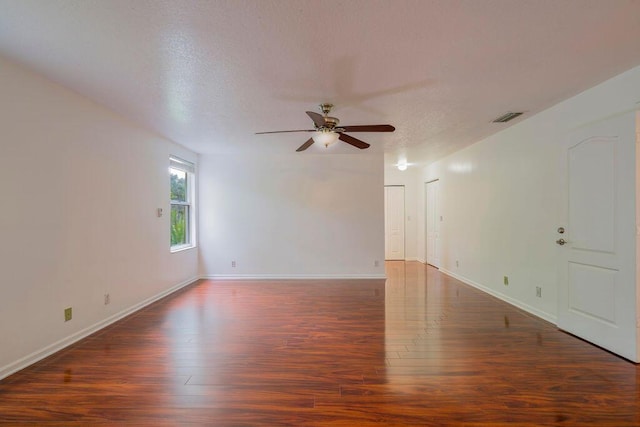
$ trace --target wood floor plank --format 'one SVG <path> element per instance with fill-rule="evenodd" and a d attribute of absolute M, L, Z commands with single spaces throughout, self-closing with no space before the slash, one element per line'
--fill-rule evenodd
<path fill-rule="evenodd" d="M 0 381 L 0 424 L 65 426 L 142 425 L 167 426 L 182 425 L 401 426 L 530 426 L 551 425 L 574 426 L 640 426 L 640 370 L 636 365 L 560 331 L 552 325 L 417 262 L 387 262 L 388 280 L 200 281 L 132 315 L 26 369 Z"/>

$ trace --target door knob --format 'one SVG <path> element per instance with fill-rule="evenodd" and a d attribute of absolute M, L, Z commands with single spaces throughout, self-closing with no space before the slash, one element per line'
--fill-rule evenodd
<path fill-rule="evenodd" d="M 561 238 L 556 241 L 557 244 L 562 246 L 563 245 L 564 245 L 569 242 L 566 241 L 562 238 Z"/>

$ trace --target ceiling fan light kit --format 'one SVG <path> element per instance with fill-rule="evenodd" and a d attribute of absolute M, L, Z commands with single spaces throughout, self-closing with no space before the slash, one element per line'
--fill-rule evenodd
<path fill-rule="evenodd" d="M 319 131 L 313 133 L 312 138 L 315 143 L 318 143 L 328 147 L 337 141 L 340 135 L 337 133 L 327 129 Z"/>
<path fill-rule="evenodd" d="M 371 145 L 345 133 L 346 132 L 392 132 L 396 129 L 391 125 L 386 124 L 382 125 L 373 125 L 339 126 L 340 121 L 339 119 L 328 115 L 333 107 L 333 104 L 320 104 L 320 109 L 323 114 L 307 111 L 306 114 L 312 119 L 315 129 L 283 131 L 258 132 L 255 134 L 285 133 L 296 132 L 313 132 L 311 137 L 295 151 L 299 152 L 304 151 L 314 143 L 318 143 L 328 147 L 337 141 L 338 139 L 344 142 L 360 149 L 366 149 Z"/>

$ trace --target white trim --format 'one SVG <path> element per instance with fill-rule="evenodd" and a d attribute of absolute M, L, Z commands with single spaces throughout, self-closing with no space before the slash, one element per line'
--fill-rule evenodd
<path fill-rule="evenodd" d="M 170 253 L 174 253 L 183 251 L 197 248 L 198 247 L 194 244 L 188 244 L 184 245 L 176 245 L 171 247 L 170 249 Z"/>
<path fill-rule="evenodd" d="M 405 258 L 405 261 L 418 261 L 420 260 L 416 257 L 409 257 Z"/>
<path fill-rule="evenodd" d="M 386 279 L 386 274 L 351 274 L 353 275 L 337 274 L 333 275 L 329 274 L 309 275 L 293 275 L 271 274 L 252 275 L 236 274 L 231 275 L 217 274 L 212 274 L 208 275 L 202 275 L 200 279 L 223 280 L 341 280 L 364 279 Z"/>
<path fill-rule="evenodd" d="M 506 302 L 531 314 L 555 325 L 557 325 L 557 317 L 549 313 L 540 310 L 536 308 L 498 292 L 464 277 L 447 270 L 441 268 L 439 271 L 466 284 L 476 288 L 501 300 Z"/>
<path fill-rule="evenodd" d="M 115 314 L 86 328 L 32 353 L 14 362 L 0 368 L 0 380 L 1 380 L 41 360 L 114 323 L 133 313 L 198 280 L 198 278 L 194 277 L 178 284 L 160 293 Z"/>
<path fill-rule="evenodd" d="M 169 167 L 175 169 L 184 171 L 193 174 L 195 173 L 195 163 L 185 160 L 173 155 L 170 155 L 169 160 Z"/>

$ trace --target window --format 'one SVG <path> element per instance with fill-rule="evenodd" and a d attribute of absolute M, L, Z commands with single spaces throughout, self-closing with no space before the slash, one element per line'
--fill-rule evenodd
<path fill-rule="evenodd" d="M 170 223 L 170 242 L 171 250 L 175 251 L 195 246 L 194 211 L 193 198 L 194 200 L 194 183 L 195 179 L 194 174 L 195 171 L 194 164 L 175 157 L 170 157 L 170 164 L 169 168 L 170 180 L 170 198 L 171 202 Z"/>

